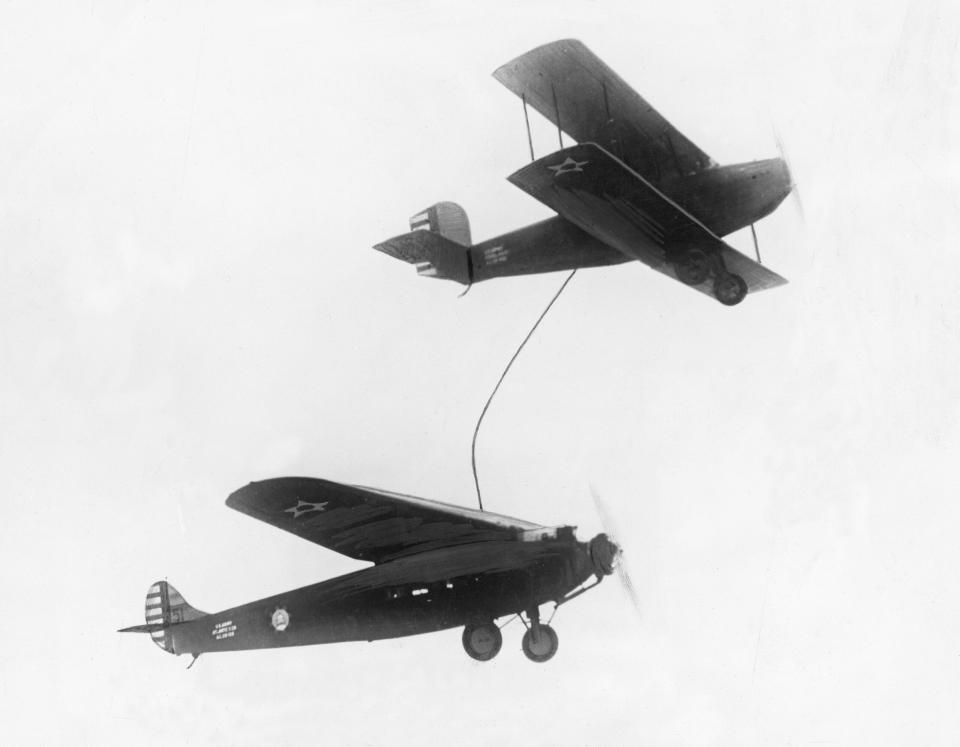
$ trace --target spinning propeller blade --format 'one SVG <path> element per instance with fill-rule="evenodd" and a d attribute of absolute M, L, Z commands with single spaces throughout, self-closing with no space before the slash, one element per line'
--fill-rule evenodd
<path fill-rule="evenodd" d="M 637 612 L 641 613 L 641 606 L 639 597 L 629 575 L 622 550 L 619 546 L 611 542 L 610 544 L 615 548 L 614 557 L 612 558 L 613 566 L 630 600 Z M 614 529 L 614 522 L 595 488 L 591 483 L 590 492 L 603 528 L 607 535 L 618 536 L 618 532 Z"/>
<path fill-rule="evenodd" d="M 805 216 L 802 202 L 797 183 L 793 181 L 793 170 L 783 142 L 775 125 L 773 127 L 773 133 L 776 143 L 779 155 L 786 165 L 791 181 L 791 189 L 795 202 L 796 207 L 800 215 L 801 221 L 805 222 Z"/>

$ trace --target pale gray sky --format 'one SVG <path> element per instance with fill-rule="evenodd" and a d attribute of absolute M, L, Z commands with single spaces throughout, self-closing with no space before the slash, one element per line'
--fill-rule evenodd
<path fill-rule="evenodd" d="M 958 10 L 948 2 L 765 3 L 412 3 L 6 3 L 0 13 L 0 457 L 0 567 L 5 613 L 0 619 L 0 722 L 10 744 L 621 744 L 955 744 L 960 730 L 960 507 L 957 492 L 960 303 Z M 587 486 L 594 483 L 614 514 L 644 610 L 638 617 L 616 583 L 608 583 L 558 613 L 559 655 L 545 666 L 526 661 L 514 623 L 497 660 L 480 665 L 464 655 L 457 631 L 387 642 L 204 656 L 194 668 L 115 628 L 139 622 L 147 586 L 166 577 L 198 608 L 213 611 L 358 568 L 358 564 L 224 508 L 225 495 L 254 478 L 308 474 L 472 505 L 469 447 L 473 423 L 502 366 L 563 278 L 558 274 L 482 283 L 458 301 L 456 285 L 427 281 L 369 246 L 406 229 L 406 217 L 441 199 L 463 204 L 478 240 L 550 214 L 503 178 L 528 160 L 520 102 L 489 75 L 497 66 L 536 45 L 566 36 L 580 38 L 718 162 L 776 156 L 775 124 L 800 182 L 805 220 L 790 201 L 758 226 L 764 260 L 792 283 L 728 309 L 636 264 L 580 272 L 518 362 L 486 419 L 478 454 L 487 508 L 537 522 L 578 524 L 583 539 L 600 529 Z M 535 116 L 537 154 L 555 148 L 555 132 Z M 730 240 L 749 251 L 748 234 Z"/>

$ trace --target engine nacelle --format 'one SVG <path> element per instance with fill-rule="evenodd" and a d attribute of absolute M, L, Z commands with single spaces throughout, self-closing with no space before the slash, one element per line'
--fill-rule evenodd
<path fill-rule="evenodd" d="M 611 575 L 615 570 L 621 551 L 618 545 L 611 540 L 605 533 L 601 533 L 592 539 L 589 544 L 589 554 L 598 578 L 607 575 Z"/>

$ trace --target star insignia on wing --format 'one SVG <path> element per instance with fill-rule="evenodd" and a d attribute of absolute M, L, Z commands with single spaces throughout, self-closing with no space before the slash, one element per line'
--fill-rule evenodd
<path fill-rule="evenodd" d="M 569 156 L 562 163 L 547 167 L 554 172 L 555 177 L 568 173 L 584 171 L 583 166 L 587 165 L 590 161 L 577 161 Z"/>
<path fill-rule="evenodd" d="M 298 518 L 302 515 L 313 512 L 323 512 L 328 504 L 330 502 L 323 502 L 315 503 L 307 502 L 299 499 L 296 505 L 284 510 L 284 512 L 291 513 L 294 519 Z"/>

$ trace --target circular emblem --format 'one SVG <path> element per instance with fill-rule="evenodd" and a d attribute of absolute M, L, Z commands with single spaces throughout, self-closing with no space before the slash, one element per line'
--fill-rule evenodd
<path fill-rule="evenodd" d="M 271 621 L 272 625 L 276 631 L 281 632 L 285 630 L 289 624 L 290 618 L 285 608 L 276 608 L 272 615 Z"/>

